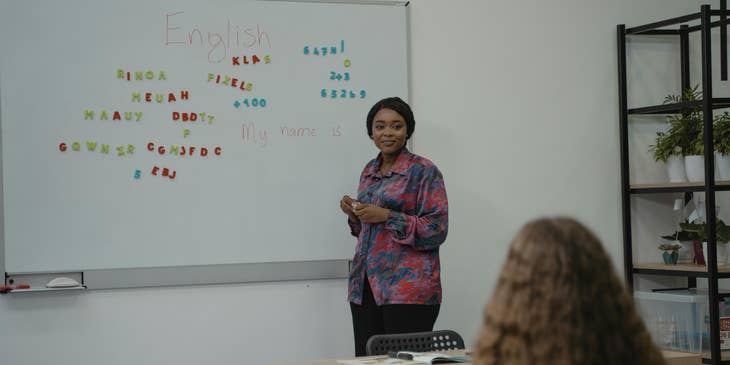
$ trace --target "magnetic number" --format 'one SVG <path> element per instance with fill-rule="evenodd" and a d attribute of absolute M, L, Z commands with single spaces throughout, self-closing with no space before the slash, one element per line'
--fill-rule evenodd
<path fill-rule="evenodd" d="M 233 103 L 234 107 L 239 108 L 242 106 L 249 107 L 265 107 L 266 105 L 266 99 L 262 98 L 246 98 L 242 100 L 237 100 Z"/>
<path fill-rule="evenodd" d="M 320 55 L 325 56 L 328 54 L 335 54 L 344 52 L 344 40 L 341 40 L 339 46 L 335 45 L 325 46 L 304 46 L 303 51 L 303 55 Z"/>
<path fill-rule="evenodd" d="M 361 90 L 357 92 L 353 90 L 341 89 L 321 89 L 320 92 L 321 97 L 326 98 L 326 97 L 335 98 L 348 98 L 355 99 L 358 95 L 360 99 L 364 99 L 367 94 L 365 90 Z"/>
<path fill-rule="evenodd" d="M 349 72 L 339 73 L 332 71 L 330 73 L 330 80 L 343 81 L 348 81 L 350 80 L 350 76 Z"/>

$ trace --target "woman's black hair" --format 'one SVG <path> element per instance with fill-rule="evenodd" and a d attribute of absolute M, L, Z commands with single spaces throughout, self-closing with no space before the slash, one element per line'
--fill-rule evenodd
<path fill-rule="evenodd" d="M 377 102 L 370 110 L 367 116 L 366 125 L 368 135 L 372 140 L 372 128 L 373 120 L 378 111 L 385 109 L 389 109 L 394 111 L 403 117 L 406 123 L 406 134 L 407 132 L 406 141 L 410 138 L 415 129 L 415 120 L 410 106 L 404 101 L 398 97 L 388 97 Z"/>

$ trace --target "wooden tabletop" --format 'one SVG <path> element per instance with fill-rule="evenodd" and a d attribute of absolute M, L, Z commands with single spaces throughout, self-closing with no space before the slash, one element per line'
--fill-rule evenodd
<path fill-rule="evenodd" d="M 666 350 L 661 350 L 664 356 L 668 365 L 701 365 L 701 355 L 699 354 L 679 352 Z M 359 357 L 357 358 L 342 359 L 345 360 L 358 360 L 363 365 L 377 365 L 384 364 L 388 357 L 380 355 L 382 356 Z M 313 361 L 309 361 L 289 363 L 284 365 L 343 365 L 343 362 L 338 362 L 338 360 L 317 360 Z M 465 351 L 461 350 L 462 351 L 445 351 L 443 352 L 456 355 L 461 354 L 463 355 Z M 414 362 L 403 361 L 403 365 Z M 471 363 L 462 363 L 460 364 L 471 365 Z"/>

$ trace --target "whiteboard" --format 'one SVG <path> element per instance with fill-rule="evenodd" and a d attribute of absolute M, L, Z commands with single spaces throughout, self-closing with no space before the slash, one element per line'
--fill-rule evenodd
<path fill-rule="evenodd" d="M 258 1 L 58 1 L 0 2 L 0 119 L 2 135 L 2 168 L 5 264 L 6 272 L 36 272 L 345 259 L 351 257 L 355 244 L 338 203 L 343 194 L 355 194 L 360 170 L 378 152 L 366 134 L 365 117 L 373 103 L 386 96 L 408 97 L 406 13 L 405 6 Z"/>

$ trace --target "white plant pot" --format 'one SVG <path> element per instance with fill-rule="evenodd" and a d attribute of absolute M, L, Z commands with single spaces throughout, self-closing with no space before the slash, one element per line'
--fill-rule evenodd
<path fill-rule="evenodd" d="M 728 254 L 730 251 L 730 244 L 721 244 L 716 245 L 717 249 L 716 254 L 717 252 L 717 265 L 720 266 L 728 265 Z M 702 241 L 703 254 L 705 258 L 705 261 L 707 264 L 708 260 L 707 243 Z"/>
<path fill-rule="evenodd" d="M 722 155 L 716 152 L 715 153 L 715 164 L 717 168 L 717 173 L 716 180 L 730 180 L 730 155 Z"/>
<path fill-rule="evenodd" d="M 704 157 L 701 155 L 694 155 L 690 156 L 685 156 L 685 162 L 686 174 L 689 182 L 704 182 L 704 175 L 705 177 L 704 168 Z"/>
<path fill-rule="evenodd" d="M 668 157 L 667 166 L 669 181 L 673 183 L 683 182 L 687 182 L 687 177 L 685 167 L 685 159 L 681 156 L 673 156 Z"/>

